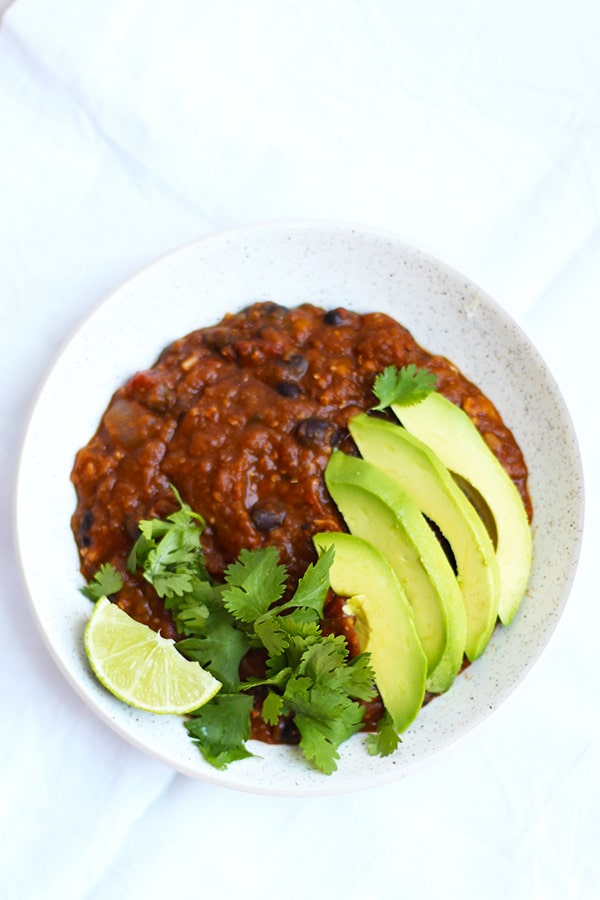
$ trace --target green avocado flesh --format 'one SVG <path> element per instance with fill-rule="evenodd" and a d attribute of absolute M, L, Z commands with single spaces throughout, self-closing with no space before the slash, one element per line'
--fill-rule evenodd
<path fill-rule="evenodd" d="M 313 539 L 318 552 L 322 553 L 332 545 L 334 549 L 334 560 L 330 571 L 331 587 L 337 595 L 348 598 L 347 607 L 356 618 L 356 631 L 361 643 L 361 651 L 369 653 L 378 691 L 397 731 L 402 732 L 411 724 L 420 710 L 424 697 L 427 672 L 427 660 L 418 636 L 411 607 L 395 572 L 379 551 L 368 542 L 350 534 L 329 532 L 315 535 Z"/>
<path fill-rule="evenodd" d="M 325 472 L 326 485 L 350 532 L 375 546 L 395 571 L 413 611 L 417 632 L 428 662 L 427 690 L 441 692 L 447 690 L 462 665 L 466 639 L 466 619 L 464 603 L 456 577 L 440 544 L 417 506 L 398 482 L 367 461 L 334 451 Z"/>
<path fill-rule="evenodd" d="M 395 423 L 362 414 L 350 421 L 350 431 L 363 457 L 399 484 L 422 513 L 437 526 L 448 543 L 453 555 L 466 619 L 466 633 L 465 651 L 469 660 L 474 660 L 483 653 L 493 632 L 497 618 L 500 585 L 499 570 L 493 545 L 485 526 L 448 471 L 431 449 Z"/>
<path fill-rule="evenodd" d="M 506 625 L 511 622 L 525 594 L 532 564 L 532 534 L 527 514 L 518 490 L 467 414 L 457 406 L 438 393 L 433 393 L 420 403 L 408 407 L 392 406 L 393 410 L 406 429 L 430 447 L 447 469 L 469 483 L 484 499 L 494 518 L 497 539 L 495 551 L 500 574 L 500 591 L 498 603 L 498 612 L 501 622 Z"/>

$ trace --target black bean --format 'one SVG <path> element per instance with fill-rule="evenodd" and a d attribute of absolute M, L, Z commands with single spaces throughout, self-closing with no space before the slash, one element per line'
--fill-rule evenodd
<path fill-rule="evenodd" d="M 305 446 L 332 446 L 337 442 L 338 430 L 337 426 L 333 423 L 317 417 L 309 417 L 298 424 L 296 432 L 299 442 Z"/>
<path fill-rule="evenodd" d="M 216 326 L 212 328 L 206 329 L 203 335 L 203 343 L 213 351 L 219 353 L 221 353 L 231 342 L 231 334 L 230 330 L 222 326 Z"/>
<path fill-rule="evenodd" d="M 324 314 L 323 320 L 325 324 L 330 325 L 337 326 L 346 324 L 349 319 L 349 312 L 342 307 L 330 310 Z"/>
<path fill-rule="evenodd" d="M 81 526 L 82 530 L 86 531 L 90 530 L 94 522 L 94 514 L 91 509 L 87 509 L 84 514 L 81 521 Z"/>
<path fill-rule="evenodd" d="M 281 744 L 294 745 L 299 743 L 300 739 L 300 733 L 297 724 L 293 718 L 282 718 L 278 724 Z"/>
<path fill-rule="evenodd" d="M 298 398 L 302 394 L 302 390 L 296 383 L 283 381 L 278 383 L 277 387 L 277 391 L 281 396 L 292 399 Z"/>
<path fill-rule="evenodd" d="M 92 509 L 87 509 L 80 520 L 78 531 L 78 540 L 83 547 L 91 547 L 92 541 L 89 533 L 94 523 L 94 515 Z"/>
<path fill-rule="evenodd" d="M 257 530 L 264 533 L 269 532 L 281 526 L 285 520 L 286 516 L 286 510 L 283 504 L 277 500 L 258 501 L 250 510 L 250 516 Z"/>
<path fill-rule="evenodd" d="M 295 376 L 297 378 L 301 378 L 306 372 L 308 365 L 307 359 L 301 353 L 294 353 L 288 358 L 281 361 L 291 376 Z"/>
<path fill-rule="evenodd" d="M 284 314 L 288 312 L 288 308 L 283 305 L 272 301 L 264 301 L 263 306 L 263 310 L 267 315 Z"/>

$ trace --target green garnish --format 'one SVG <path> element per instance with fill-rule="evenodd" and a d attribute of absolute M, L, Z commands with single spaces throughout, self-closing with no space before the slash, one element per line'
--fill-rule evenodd
<path fill-rule="evenodd" d="M 108 597 L 118 592 L 123 586 L 123 580 L 121 575 L 110 562 L 102 564 L 90 582 L 85 586 L 80 589 L 81 593 L 89 599 L 95 602 L 104 596 Z"/>
<path fill-rule="evenodd" d="M 160 598 L 171 598 L 175 596 L 183 596 L 191 591 L 194 580 L 206 577 L 200 545 L 200 537 L 205 525 L 203 518 L 184 503 L 175 488 L 171 487 L 181 508 L 168 516 L 166 520 L 154 519 L 140 521 L 138 525 L 141 533 L 133 547 L 127 562 L 129 571 L 134 572 L 138 567 L 142 568 L 144 578 L 152 584 Z"/>
<path fill-rule="evenodd" d="M 214 699 L 197 711 L 194 718 L 186 723 L 189 735 L 199 747 L 206 761 L 218 769 L 225 769 L 232 762 L 253 756 L 246 748 L 246 742 L 250 737 L 250 714 L 253 704 L 252 696 L 240 693 L 228 694 L 219 693 Z"/>
<path fill-rule="evenodd" d="M 379 720 L 376 733 L 368 735 L 366 740 L 368 752 L 373 755 L 387 756 L 392 754 L 398 747 L 401 741 L 392 721 L 391 717 L 386 710 L 380 720 Z"/>
<path fill-rule="evenodd" d="M 176 495 L 180 509 L 163 519 L 144 520 L 139 523 L 140 535 L 128 558 L 129 571 L 139 571 L 163 599 L 183 637 L 176 646 L 185 657 L 198 662 L 224 685 L 217 696 L 194 713 L 185 727 L 207 761 L 221 770 L 234 761 L 251 755 L 247 748 L 255 688 L 265 695 L 259 712 L 267 725 L 275 726 L 281 716 L 291 716 L 299 734 L 300 748 L 306 759 L 327 775 L 335 770 L 339 746 L 362 727 L 364 702 L 375 696 L 374 675 L 366 653 L 350 660 L 344 637 L 323 634 L 320 626 L 329 585 L 329 571 L 334 557 L 332 548 L 306 569 L 292 596 L 286 599 L 288 575 L 274 547 L 241 551 L 238 559 L 225 570 L 224 583 L 217 583 L 208 575 L 200 540 L 205 521 Z M 264 656 L 265 676 L 240 682 L 239 666 L 250 649 Z M 112 594 L 123 585 L 119 575 L 110 564 L 102 567 L 87 590 L 93 593 L 110 586 Z"/>
<path fill-rule="evenodd" d="M 377 411 L 384 410 L 392 405 L 409 406 L 418 403 L 435 390 L 437 383 L 437 376 L 425 369 L 418 369 L 413 363 L 398 369 L 394 364 L 387 367 L 374 379 L 373 392 L 380 402 L 372 408 Z"/>

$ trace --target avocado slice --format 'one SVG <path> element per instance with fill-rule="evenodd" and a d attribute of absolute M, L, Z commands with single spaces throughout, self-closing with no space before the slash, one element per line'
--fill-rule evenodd
<path fill-rule="evenodd" d="M 398 579 L 390 565 L 374 546 L 360 538 L 343 532 L 327 532 L 314 535 L 313 541 L 318 552 L 322 553 L 332 545 L 334 549 L 334 559 L 330 572 L 331 587 L 337 595 L 348 598 L 347 607 L 356 618 L 356 628 L 362 651 L 370 654 L 376 684 L 384 704 L 398 732 L 404 731 L 417 716 L 424 698 L 427 664 L 427 660 L 416 631 L 413 613 Z"/>
<path fill-rule="evenodd" d="M 448 469 L 470 484 L 484 499 L 494 518 L 497 538 L 496 554 L 500 571 L 500 593 L 498 611 L 501 622 L 505 625 L 510 624 L 526 592 L 531 570 L 533 547 L 531 527 L 522 499 L 515 485 L 470 418 L 464 411 L 442 395 L 434 392 L 414 406 L 393 406 L 393 411 L 408 430 L 432 448 Z"/>
<path fill-rule="evenodd" d="M 453 555 L 466 614 L 467 632 L 465 651 L 470 661 L 479 657 L 487 645 L 496 624 L 500 584 L 498 566 L 493 545 L 485 526 L 448 471 L 430 448 L 397 424 L 361 413 L 350 421 L 349 429 L 362 455 L 397 481 L 411 497 L 423 514 L 436 525 L 448 543 Z"/>
<path fill-rule="evenodd" d="M 417 631 L 428 661 L 427 690 L 442 692 L 449 688 L 462 664 L 466 639 L 466 616 L 461 591 L 446 555 L 417 506 L 398 482 L 369 462 L 334 451 L 325 470 L 326 485 L 351 533 L 372 543 L 392 566 L 402 586 L 413 611 Z"/>

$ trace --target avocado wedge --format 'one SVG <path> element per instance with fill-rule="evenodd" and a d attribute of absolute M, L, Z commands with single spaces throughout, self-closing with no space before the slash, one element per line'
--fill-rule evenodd
<path fill-rule="evenodd" d="M 463 662 L 467 628 L 464 603 L 458 583 L 442 547 L 414 502 L 399 483 L 383 471 L 367 461 L 335 451 L 332 455 L 325 471 L 325 483 L 351 533 L 372 543 L 394 569 L 413 611 L 417 631 L 428 661 L 427 690 L 441 693 L 450 687 Z"/>
<path fill-rule="evenodd" d="M 349 428 L 362 456 L 398 482 L 425 516 L 437 526 L 449 545 L 453 555 L 465 610 L 467 632 L 465 650 L 468 659 L 472 661 L 482 654 L 493 632 L 497 619 L 500 583 L 498 566 L 492 542 L 479 516 L 459 488 L 446 468 L 429 447 L 397 424 L 361 413 L 350 421 Z"/>
<path fill-rule="evenodd" d="M 328 532 L 315 535 L 313 540 L 319 554 L 332 545 L 334 549 L 334 560 L 330 572 L 331 588 L 340 596 L 348 598 L 347 607 L 356 618 L 356 630 L 361 642 L 361 650 L 369 653 L 377 687 L 396 730 L 401 733 L 411 724 L 420 710 L 424 697 L 427 668 L 427 660 L 416 631 L 413 613 L 399 581 L 392 568 L 377 549 L 363 539 L 341 532 Z"/>
<path fill-rule="evenodd" d="M 472 421 L 465 412 L 441 394 L 433 392 L 422 401 L 411 406 L 392 405 L 393 411 L 407 429 L 431 448 L 450 471 L 466 481 L 483 497 L 494 519 L 497 538 L 496 555 L 500 572 L 500 590 L 498 613 L 502 623 L 507 626 L 513 619 L 526 591 L 532 563 L 532 533 L 527 514 L 518 490 Z"/>

